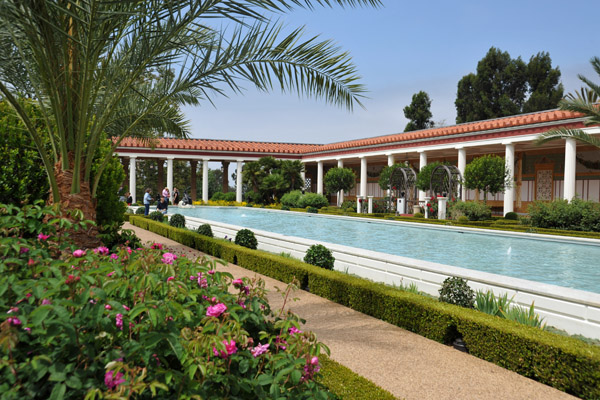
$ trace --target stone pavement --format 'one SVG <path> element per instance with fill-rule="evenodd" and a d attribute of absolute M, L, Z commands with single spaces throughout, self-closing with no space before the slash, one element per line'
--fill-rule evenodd
<path fill-rule="evenodd" d="M 439 343 L 433 341 L 304 291 L 298 290 L 292 296 L 299 299 L 289 305 L 291 310 L 307 321 L 303 329 L 314 331 L 319 339 L 331 349 L 331 358 L 390 392 L 398 398 L 421 400 L 465 399 L 536 399 L 547 400 L 576 398 L 565 393 Z M 258 276 L 264 280 L 270 292 L 268 297 L 273 309 L 281 308 L 283 299 L 274 287 L 285 288 L 286 284 L 231 264 L 221 267 L 236 277 L 251 277 Z M 123 228 L 132 229 L 143 242 L 157 242 L 166 245 L 172 252 L 194 258 L 203 254 L 159 235 L 126 223 Z"/>

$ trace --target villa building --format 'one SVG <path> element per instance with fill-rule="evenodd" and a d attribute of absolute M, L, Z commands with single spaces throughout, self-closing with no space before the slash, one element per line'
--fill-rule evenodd
<path fill-rule="evenodd" d="M 129 169 L 129 187 L 136 188 L 136 159 L 156 159 L 160 177 L 165 159 L 167 163 L 167 187 L 173 188 L 173 160 L 188 160 L 192 167 L 192 193 L 195 194 L 195 173 L 198 161 L 202 163 L 203 200 L 208 201 L 208 162 L 222 162 L 224 174 L 224 189 L 228 187 L 229 164 L 234 162 L 237 169 L 236 196 L 238 202 L 242 200 L 241 170 L 244 162 L 255 161 L 264 156 L 270 156 L 280 159 L 301 160 L 305 166 L 305 178 L 310 181 L 310 191 L 324 194 L 323 177 L 329 168 L 340 167 L 353 168 L 358 178 L 356 188 L 346 195 L 351 199 L 370 196 L 379 197 L 385 196 L 377 182 L 381 169 L 396 162 L 408 162 L 416 171 L 432 161 L 445 161 L 454 164 L 463 173 L 466 165 L 474 158 L 487 154 L 495 154 L 505 157 L 509 172 L 515 184 L 504 192 L 488 199 L 488 203 L 504 214 L 511 211 L 526 212 L 528 203 L 537 200 L 570 199 L 577 197 L 586 200 L 600 201 L 600 171 L 588 169 L 576 160 L 577 156 L 587 160 L 600 161 L 600 150 L 578 144 L 572 139 L 558 140 L 539 146 L 533 143 L 539 134 L 558 127 L 581 128 L 591 134 L 600 134 L 600 127 L 584 127 L 584 117 L 575 113 L 557 110 L 539 112 L 449 126 L 326 144 L 300 144 L 198 139 L 157 139 L 153 149 L 135 139 L 125 138 L 115 151 Z M 462 197 L 466 200 L 474 200 L 474 191 L 463 190 Z M 134 202 L 142 193 L 132 193 Z"/>

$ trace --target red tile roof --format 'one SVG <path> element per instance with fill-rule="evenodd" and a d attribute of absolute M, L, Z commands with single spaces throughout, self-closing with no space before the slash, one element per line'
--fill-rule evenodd
<path fill-rule="evenodd" d="M 400 142 L 448 137 L 453 135 L 474 133 L 491 130 L 517 128 L 521 127 L 525 128 L 529 125 L 543 123 L 559 122 L 582 117 L 582 114 L 558 110 L 550 110 L 541 112 L 468 123 L 463 124 L 388 135 L 340 142 L 322 145 L 244 141 L 205 139 L 180 139 L 162 138 L 154 140 L 154 148 L 159 149 L 173 149 L 223 152 L 243 152 L 258 153 L 291 154 L 297 155 L 369 146 L 390 144 Z M 126 138 L 118 145 L 121 151 L 125 148 L 145 148 L 152 147 L 147 143 L 143 143 L 138 139 Z"/>

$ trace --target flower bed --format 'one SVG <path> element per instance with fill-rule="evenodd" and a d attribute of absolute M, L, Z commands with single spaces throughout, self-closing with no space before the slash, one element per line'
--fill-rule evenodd
<path fill-rule="evenodd" d="M 157 233 L 161 232 L 173 240 L 249 269 L 288 283 L 295 278 L 313 293 L 442 343 L 449 343 L 461 336 L 472 354 L 561 390 L 585 398 L 600 398 L 600 348 L 572 339 L 471 310 L 439 302 L 434 299 L 395 289 L 335 271 L 330 271 L 303 263 L 299 261 L 237 246 L 227 241 L 205 237 L 183 229 L 177 229 L 140 217 L 131 217 L 130 221 L 134 224 Z"/>

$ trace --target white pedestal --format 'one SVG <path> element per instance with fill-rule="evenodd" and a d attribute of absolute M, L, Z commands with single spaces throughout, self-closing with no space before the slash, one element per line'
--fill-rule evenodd
<path fill-rule="evenodd" d="M 368 213 L 371 214 L 373 213 L 373 196 L 368 196 Z"/>
<path fill-rule="evenodd" d="M 357 196 L 356 203 L 357 201 L 357 205 L 356 209 L 359 214 L 362 212 L 362 201 L 361 203 L 362 198 L 359 196 Z"/>
<path fill-rule="evenodd" d="M 447 219 L 446 218 L 446 209 L 448 197 L 439 197 L 437 198 L 438 204 L 438 219 L 443 220 Z"/>
<path fill-rule="evenodd" d="M 427 220 L 429 217 L 429 208 L 431 208 L 427 205 L 430 204 L 431 198 L 432 197 L 424 197 L 425 202 L 423 207 L 425 211 L 424 216 Z"/>

